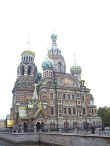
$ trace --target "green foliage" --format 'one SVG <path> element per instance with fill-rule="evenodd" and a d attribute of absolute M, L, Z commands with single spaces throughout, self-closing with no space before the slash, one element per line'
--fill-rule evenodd
<path fill-rule="evenodd" d="M 105 107 L 107 106 L 103 107 L 99 107 L 98 112 L 97 111 L 98 117 L 99 115 L 102 119 L 103 123 L 105 127 L 110 127 L 110 107 Z"/>

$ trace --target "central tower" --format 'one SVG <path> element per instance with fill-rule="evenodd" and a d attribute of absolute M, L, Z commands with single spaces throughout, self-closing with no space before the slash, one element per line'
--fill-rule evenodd
<path fill-rule="evenodd" d="M 57 49 L 57 42 L 56 44 L 57 36 L 56 34 L 52 34 L 51 36 L 52 42 L 52 47 L 51 48 L 48 52 L 48 56 L 53 62 L 55 72 L 64 73 L 66 72 L 66 66 L 64 58 L 61 53 L 61 51 L 58 47 Z"/>

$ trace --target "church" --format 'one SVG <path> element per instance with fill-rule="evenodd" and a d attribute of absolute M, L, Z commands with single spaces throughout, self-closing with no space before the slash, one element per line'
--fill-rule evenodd
<path fill-rule="evenodd" d="M 42 68 L 43 72 L 42 74 L 39 72 L 34 60 L 35 58 L 35 53 L 30 50 L 24 50 L 21 55 L 21 61 L 17 69 L 17 78 L 14 85 L 12 92 L 13 95 L 12 104 L 10 115 L 12 120 L 14 120 L 14 124 L 23 124 L 24 122 L 28 125 L 33 122 L 34 124 L 38 123 L 44 123 L 49 128 L 68 128 L 72 129 L 77 127 L 82 128 L 89 127 L 93 126 L 98 127 L 102 125 L 101 119 L 97 115 L 97 108 L 94 104 L 94 97 L 90 92 L 89 88 L 85 86 L 85 81 L 81 79 L 82 68 L 79 65 L 75 64 L 70 68 L 70 73 L 66 73 L 66 63 L 61 51 L 57 46 L 57 35 L 52 33 L 51 37 L 52 43 L 51 47 L 48 51 L 48 56 L 42 63 Z"/>

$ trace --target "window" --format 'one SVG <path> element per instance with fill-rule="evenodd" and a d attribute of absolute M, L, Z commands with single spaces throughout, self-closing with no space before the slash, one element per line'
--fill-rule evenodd
<path fill-rule="evenodd" d="M 64 114 L 66 114 L 66 108 L 64 108 Z"/>
<path fill-rule="evenodd" d="M 94 112 L 93 108 L 92 110 L 91 110 L 93 114 Z"/>
<path fill-rule="evenodd" d="M 71 114 L 71 108 L 68 108 L 68 113 Z"/>
<path fill-rule="evenodd" d="M 51 112 L 50 110 L 52 116 L 54 113 L 54 108 L 52 107 L 50 108 Z"/>
<path fill-rule="evenodd" d="M 70 95 L 68 93 L 68 100 L 70 100 Z"/>
<path fill-rule="evenodd" d="M 26 63 L 28 60 L 28 56 L 26 56 Z"/>
<path fill-rule="evenodd" d="M 63 107 L 59 106 L 59 113 L 62 113 L 62 108 Z"/>
<path fill-rule="evenodd" d="M 57 100 L 59 101 L 57 102 L 61 104 L 61 100 Z"/>
<path fill-rule="evenodd" d="M 76 114 L 76 111 L 74 106 L 73 109 L 73 114 Z"/>
<path fill-rule="evenodd" d="M 65 100 L 66 95 L 65 97 L 65 94 L 63 96 Z"/>
<path fill-rule="evenodd" d="M 31 73 L 31 66 L 28 66 L 28 75 L 32 74 Z"/>
<path fill-rule="evenodd" d="M 78 100 L 77 103 L 79 105 L 82 103 Z"/>
<path fill-rule="evenodd" d="M 30 61 L 30 55 L 29 57 L 29 63 Z"/>
<path fill-rule="evenodd" d="M 46 71 L 46 75 L 48 78 L 48 71 Z"/>
<path fill-rule="evenodd" d="M 58 72 L 62 72 L 62 65 L 59 61 L 58 66 Z"/>
<path fill-rule="evenodd" d="M 21 75 L 24 75 L 24 66 L 21 66 L 21 70 L 20 68 L 21 72 Z"/>
<path fill-rule="evenodd" d="M 74 95 L 72 95 L 72 99 L 74 100 Z"/>
<path fill-rule="evenodd" d="M 53 93 L 50 93 L 50 104 L 54 105 L 53 104 Z"/>
<path fill-rule="evenodd" d="M 82 101 L 84 102 L 84 98 L 85 99 L 83 95 L 82 97 Z"/>
<path fill-rule="evenodd" d="M 50 100 L 53 100 L 53 93 L 50 93 Z"/>
<path fill-rule="evenodd" d="M 83 114 L 85 114 L 85 108 L 83 108 Z"/>
<path fill-rule="evenodd" d="M 53 74 L 52 71 L 50 75 L 52 78 Z"/>
<path fill-rule="evenodd" d="M 26 61 L 26 57 L 24 57 L 24 63 Z"/>

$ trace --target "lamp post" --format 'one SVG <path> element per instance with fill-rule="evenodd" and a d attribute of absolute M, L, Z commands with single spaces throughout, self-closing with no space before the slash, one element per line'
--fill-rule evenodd
<path fill-rule="evenodd" d="M 53 71 L 53 76 L 55 88 L 55 92 L 56 100 L 56 115 L 57 127 L 57 132 L 59 127 L 58 124 L 58 105 L 57 92 L 57 84 L 56 80 L 55 71 Z"/>

